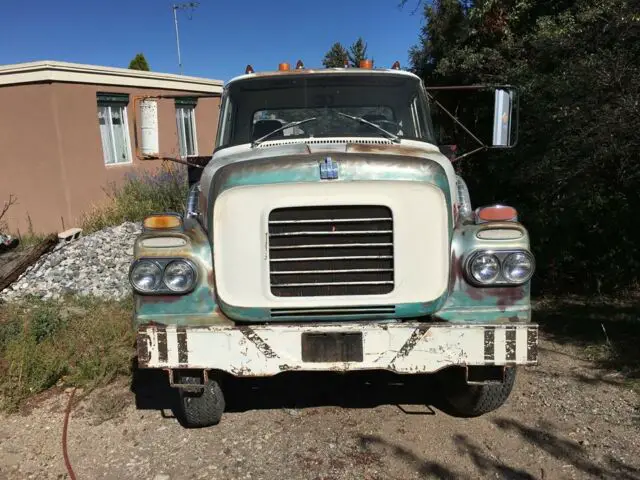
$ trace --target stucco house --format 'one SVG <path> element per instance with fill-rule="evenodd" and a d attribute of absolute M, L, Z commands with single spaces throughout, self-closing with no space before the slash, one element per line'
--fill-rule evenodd
<path fill-rule="evenodd" d="M 0 66 L 0 206 L 12 195 L 18 199 L 4 217 L 11 232 L 26 232 L 30 227 L 37 233 L 59 232 L 77 225 L 80 215 L 105 197 L 105 186 L 121 181 L 131 171 L 156 169 L 160 163 L 156 160 L 142 160 L 136 153 L 140 127 L 134 124 L 134 97 L 141 95 L 174 95 L 178 97 L 158 102 L 158 128 L 162 135 L 159 140 L 161 153 L 181 158 L 211 155 L 215 141 L 219 105 L 223 82 L 218 80 L 128 69 L 48 61 Z"/>

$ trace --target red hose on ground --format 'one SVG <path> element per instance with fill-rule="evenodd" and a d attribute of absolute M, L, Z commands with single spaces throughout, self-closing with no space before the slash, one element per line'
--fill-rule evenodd
<path fill-rule="evenodd" d="M 62 445 L 64 461 L 66 468 L 71 480 L 76 480 L 75 474 L 70 463 L 67 450 L 67 437 L 68 423 L 73 400 L 76 389 L 75 387 L 71 393 L 67 406 L 65 413 L 63 428 L 62 439 Z"/>

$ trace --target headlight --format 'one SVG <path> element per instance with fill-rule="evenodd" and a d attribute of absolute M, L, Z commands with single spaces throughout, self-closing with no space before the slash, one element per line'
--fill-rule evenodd
<path fill-rule="evenodd" d="M 192 288 L 196 277 L 194 270 L 190 264 L 182 260 L 175 260 L 168 264 L 165 268 L 163 276 L 163 281 L 167 288 L 176 293 L 184 293 Z"/>
<path fill-rule="evenodd" d="M 496 279 L 500 273 L 500 263 L 498 259 L 494 254 L 484 253 L 474 257 L 469 266 L 469 271 L 474 279 L 478 282 L 484 284 L 489 284 L 496 280 Z"/>
<path fill-rule="evenodd" d="M 512 283 L 524 283 L 533 275 L 534 265 L 533 257 L 529 254 L 525 252 L 517 252 L 509 255 L 503 260 L 502 273 L 506 280 Z"/>
<path fill-rule="evenodd" d="M 134 288 L 142 292 L 151 292 L 156 290 L 160 284 L 162 277 L 162 273 L 158 265 L 150 261 L 144 261 L 144 260 L 135 264 L 130 273 L 130 280 Z"/>

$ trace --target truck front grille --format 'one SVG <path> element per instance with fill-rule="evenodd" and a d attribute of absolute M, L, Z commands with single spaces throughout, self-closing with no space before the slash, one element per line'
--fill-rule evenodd
<path fill-rule="evenodd" d="M 390 293 L 394 288 L 393 221 L 391 209 L 384 206 L 324 206 L 279 208 L 270 212 L 269 219 L 270 290 L 275 296 L 284 297 L 349 295 L 374 295 Z"/>

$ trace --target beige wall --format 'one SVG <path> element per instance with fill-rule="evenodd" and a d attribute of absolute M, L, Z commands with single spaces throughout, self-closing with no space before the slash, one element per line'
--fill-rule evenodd
<path fill-rule="evenodd" d="M 0 205 L 12 194 L 17 195 L 19 203 L 13 206 L 5 218 L 12 232 L 27 232 L 29 216 L 35 232 L 61 231 L 63 227 L 78 226 L 79 217 L 94 204 L 105 201 L 105 190 L 111 182 L 120 183 L 128 172 L 139 170 L 153 170 L 159 166 L 159 161 L 135 159 L 135 144 L 133 95 L 186 94 L 178 92 L 123 87 L 62 83 L 0 87 Z M 133 163 L 124 165 L 104 165 L 97 113 L 97 92 L 128 93 L 131 99 L 127 108 Z M 215 140 L 219 102 L 219 98 L 199 98 L 196 110 L 196 126 L 199 155 L 211 155 Z M 170 156 L 177 156 L 178 144 L 174 100 L 163 99 L 158 102 L 158 111 L 161 153 Z"/>

